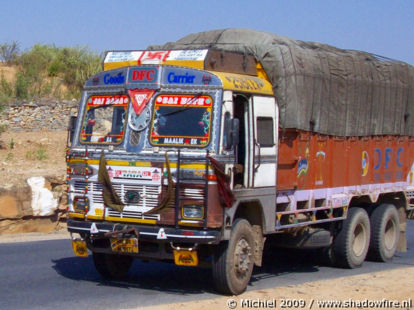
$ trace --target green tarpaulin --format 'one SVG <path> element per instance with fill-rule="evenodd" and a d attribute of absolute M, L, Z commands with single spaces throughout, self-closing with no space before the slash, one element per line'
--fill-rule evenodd
<path fill-rule="evenodd" d="M 391 60 L 368 53 L 354 50 L 344 50 L 320 43 L 299 41 L 269 33 L 245 29 L 236 28 L 202 32 L 189 35 L 177 41 L 157 46 L 149 46 L 153 50 L 188 49 L 203 49 L 208 48 L 252 54 L 263 66 L 272 84 L 280 110 L 280 126 L 284 128 L 293 128 L 340 136 L 358 136 L 391 134 L 414 136 L 414 67 L 402 62 Z"/>

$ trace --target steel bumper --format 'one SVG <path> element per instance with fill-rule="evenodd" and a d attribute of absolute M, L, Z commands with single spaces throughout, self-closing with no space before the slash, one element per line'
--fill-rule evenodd
<path fill-rule="evenodd" d="M 221 232 L 216 230 L 179 229 L 171 227 L 149 226 L 136 224 L 126 223 L 98 222 L 93 222 L 80 220 L 68 219 L 67 223 L 68 231 L 72 233 L 86 234 L 91 236 L 102 237 L 107 233 L 127 229 L 135 229 L 139 234 L 139 239 L 151 241 L 178 242 L 205 244 L 213 244 L 218 243 L 221 239 Z"/>

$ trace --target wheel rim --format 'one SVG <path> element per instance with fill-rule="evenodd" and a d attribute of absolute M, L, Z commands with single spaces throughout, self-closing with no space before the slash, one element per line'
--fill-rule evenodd
<path fill-rule="evenodd" d="M 364 225 L 362 224 L 358 224 L 355 228 L 354 232 L 352 248 L 355 255 L 357 256 L 361 256 L 364 252 L 366 248 L 367 242 L 367 238 L 366 229 Z"/>
<path fill-rule="evenodd" d="M 234 253 L 234 266 L 236 273 L 239 277 L 245 277 L 249 273 L 251 266 L 251 258 L 252 254 L 251 252 L 251 248 L 247 240 L 243 238 L 237 242 Z"/>
<path fill-rule="evenodd" d="M 397 236 L 397 231 L 396 224 L 394 220 L 390 219 L 386 224 L 385 226 L 384 237 L 384 245 L 387 250 L 391 250 L 394 246 L 396 242 Z"/>

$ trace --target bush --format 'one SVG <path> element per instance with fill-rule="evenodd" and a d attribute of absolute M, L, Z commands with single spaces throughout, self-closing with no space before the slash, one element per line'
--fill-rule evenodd
<path fill-rule="evenodd" d="M 54 65 L 59 67 L 63 75 L 63 81 L 68 87 L 71 92 L 80 96 L 80 93 L 85 82 L 89 77 L 98 72 L 101 71 L 100 58 L 98 55 L 94 54 L 86 48 L 65 48 L 60 51 L 59 60 L 59 66 L 56 64 Z"/>
<path fill-rule="evenodd" d="M 5 78 L 3 74 L 2 73 L 0 80 L 0 93 L 3 94 L 8 97 L 12 97 L 13 95 L 13 88 L 11 84 Z"/>
<path fill-rule="evenodd" d="M 37 160 L 41 161 L 49 158 L 49 156 L 47 153 L 46 149 L 42 146 L 41 146 L 35 150 L 29 151 L 26 152 L 25 157 L 26 159 L 31 160 Z"/>
<path fill-rule="evenodd" d="M 85 47 L 69 48 L 58 48 L 52 45 L 41 45 L 37 44 L 29 51 L 22 54 L 16 61 L 19 67 L 15 87 L 15 96 L 21 99 L 25 99 L 33 97 L 40 97 L 52 94 L 60 94 L 59 87 L 62 83 L 67 87 L 68 91 L 62 96 L 70 99 L 74 96 L 79 100 L 83 85 L 87 78 L 100 71 L 100 57 Z"/>
<path fill-rule="evenodd" d="M 29 97 L 40 97 L 48 94 L 43 91 L 44 84 L 47 80 L 47 73 L 46 69 L 56 56 L 58 50 L 54 46 L 41 45 L 37 44 L 29 51 L 24 53 L 18 58 L 17 62 L 19 66 L 19 73 L 16 80 L 16 97 L 18 98 L 25 99 Z"/>
<path fill-rule="evenodd" d="M 28 77 L 21 73 L 18 73 L 16 78 L 15 87 L 15 94 L 17 98 L 22 99 L 27 99 L 29 96 L 29 86 L 31 82 Z"/>

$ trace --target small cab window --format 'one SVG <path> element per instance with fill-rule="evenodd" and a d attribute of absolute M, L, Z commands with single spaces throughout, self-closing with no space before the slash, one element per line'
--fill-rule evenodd
<path fill-rule="evenodd" d="M 154 108 L 151 128 L 150 143 L 155 146 L 171 146 L 169 145 L 188 147 L 204 147 L 208 145 L 210 141 L 211 124 L 213 100 L 210 96 L 202 95 L 169 95 L 163 94 L 156 97 L 154 101 Z"/>
<path fill-rule="evenodd" d="M 123 141 L 125 128 L 127 110 L 129 102 L 129 97 L 125 95 L 116 95 L 112 96 L 108 95 L 102 96 L 92 96 L 87 99 L 87 102 L 80 135 L 80 143 L 107 144 L 119 144 Z"/>
<path fill-rule="evenodd" d="M 274 127 L 273 118 L 269 117 L 258 117 L 257 120 L 257 141 L 260 145 L 262 147 L 273 147 L 274 145 Z"/>

